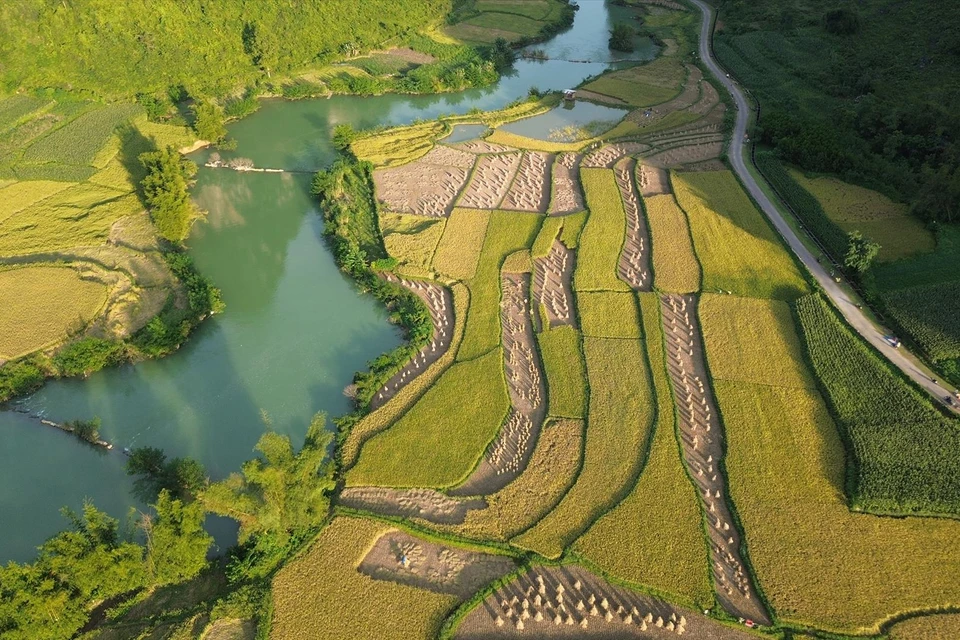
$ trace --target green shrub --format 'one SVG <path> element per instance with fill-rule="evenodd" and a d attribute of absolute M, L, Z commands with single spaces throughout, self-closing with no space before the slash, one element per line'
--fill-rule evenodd
<path fill-rule="evenodd" d="M 63 376 L 85 376 L 102 369 L 107 366 L 117 364 L 125 358 L 125 348 L 123 344 L 97 338 L 89 337 L 69 344 L 54 356 L 53 363 Z"/>
<path fill-rule="evenodd" d="M 46 375 L 44 370 L 33 358 L 16 362 L 8 362 L 0 367 L 0 404 L 12 398 L 27 394 L 37 389 L 42 385 Z"/>

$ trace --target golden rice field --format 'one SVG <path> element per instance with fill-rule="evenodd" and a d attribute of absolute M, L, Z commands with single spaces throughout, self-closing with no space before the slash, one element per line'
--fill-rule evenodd
<path fill-rule="evenodd" d="M 446 132 L 446 124 L 435 120 L 415 125 L 388 129 L 359 137 L 352 142 L 351 149 L 358 159 L 370 162 L 376 166 L 396 166 L 408 163 L 426 154 L 433 146 L 435 140 Z"/>
<path fill-rule="evenodd" d="M 700 267 L 693 249 L 686 217 L 675 201 L 673 195 L 665 194 L 643 198 L 643 204 L 650 229 L 652 246 L 651 251 L 654 276 L 654 285 L 658 291 L 678 293 L 686 293 L 696 291 L 700 288 Z"/>
<path fill-rule="evenodd" d="M 502 129 L 496 129 L 484 139 L 488 142 L 505 145 L 516 148 L 554 153 L 569 151 L 577 151 L 590 143 L 594 138 L 569 142 L 562 142 L 536 139 L 509 132 Z"/>
<path fill-rule="evenodd" d="M 894 624 L 889 633 L 890 640 L 943 640 L 955 638 L 960 638 L 960 613 L 945 613 L 934 615 L 925 615 Z"/>
<path fill-rule="evenodd" d="M 544 366 L 548 392 L 548 409 L 551 415 L 575 418 L 584 418 L 586 413 L 586 371 L 581 348 L 581 336 L 577 330 L 570 326 L 559 326 L 536 334 Z"/>
<path fill-rule="evenodd" d="M 637 339 L 642 338 L 636 300 L 633 293 L 605 292 L 581 292 L 577 294 L 578 307 L 583 335 L 590 337 L 629 338 Z"/>
<path fill-rule="evenodd" d="M 714 598 L 709 575 L 706 545 L 703 534 L 700 506 L 693 486 L 684 469 L 675 430 L 674 406 L 667 374 L 660 327 L 659 302 L 655 294 L 639 294 L 655 391 L 656 425 L 649 456 L 633 491 L 622 502 L 596 522 L 573 546 L 573 551 L 613 576 L 633 584 L 646 586 L 701 608 L 712 608 Z"/>
<path fill-rule="evenodd" d="M 507 414 L 510 402 L 504 377 L 501 349 L 496 349 L 481 357 L 452 365 L 396 423 L 367 441 L 361 450 L 357 463 L 346 475 L 347 486 L 434 487 L 448 487 L 459 483 L 469 474 L 480 459 L 488 443 L 494 438 Z"/>
<path fill-rule="evenodd" d="M 703 269 L 703 291 L 714 292 L 720 290 L 747 297 L 774 298 L 792 300 L 809 291 L 805 280 L 773 229 L 753 204 L 732 173 L 726 170 L 721 171 L 682 173 L 673 173 L 672 182 L 678 203 L 687 214 L 696 252 Z M 656 253 L 656 238 L 654 238 L 654 253 Z"/>
<path fill-rule="evenodd" d="M 609 169 L 583 168 L 581 175 L 589 217 L 579 239 L 579 248 L 573 280 L 574 288 L 578 291 L 592 290 L 619 291 L 629 291 L 629 286 L 618 278 L 617 267 L 625 232 L 625 214 L 613 171 Z"/>
<path fill-rule="evenodd" d="M 73 183 L 53 181 L 25 181 L 23 182 L 14 182 L 0 190 L 0 224 L 10 217 L 28 207 L 72 186 Z"/>
<path fill-rule="evenodd" d="M 444 230 L 445 219 L 426 219 L 422 217 L 395 213 L 380 213 L 379 222 L 385 247 L 389 255 L 397 259 L 400 264 L 422 269 L 428 271 L 432 270 L 433 257 Z"/>
<path fill-rule="evenodd" d="M 434 268 L 440 273 L 459 280 L 468 280 L 474 278 L 487 229 L 490 216 L 490 211 L 471 209 L 454 209 L 446 224 L 434 257 Z"/>
<path fill-rule="evenodd" d="M 516 546 L 535 551 L 547 557 L 556 558 L 598 518 L 611 508 L 630 491 L 636 479 L 654 420 L 653 394 L 642 343 L 638 340 L 594 338 L 584 338 L 584 347 L 590 391 L 584 463 L 576 482 L 553 511 L 541 520 L 536 526 L 515 539 Z"/>
<path fill-rule="evenodd" d="M 391 528 L 376 521 L 340 516 L 334 519 L 314 541 L 308 549 L 281 569 L 272 581 L 273 613 L 270 637 L 274 640 L 300 640 L 308 637 L 314 640 L 352 638 L 389 638 L 393 640 L 428 640 L 436 637 L 443 619 L 460 602 L 455 596 L 438 594 L 389 581 L 375 580 L 359 572 L 356 567 L 379 536 Z"/>
<path fill-rule="evenodd" d="M 705 347 L 709 356 L 710 375 L 716 379 L 747 382 L 787 387 L 815 388 L 816 382 L 807 367 L 802 345 L 797 335 L 790 307 L 786 302 L 705 293 L 700 300 L 698 311 Z"/>
<path fill-rule="evenodd" d="M 559 239 L 567 248 L 574 249 L 578 247 L 578 243 L 581 232 L 586 222 L 588 214 L 585 210 L 575 214 L 561 217 L 545 217 L 539 232 L 531 248 L 531 254 L 533 258 L 544 257 L 549 253 L 555 239 Z"/>
<path fill-rule="evenodd" d="M 502 264 L 501 268 L 504 273 L 531 273 L 533 265 L 529 250 L 525 249 L 521 249 L 512 253 L 505 258 Z"/>
<path fill-rule="evenodd" d="M 0 272 L 0 361 L 17 358 L 63 340 L 70 334 L 80 332 L 99 313 L 106 301 L 108 292 L 107 287 L 101 283 L 82 279 L 76 271 L 68 267 L 29 266 Z"/>

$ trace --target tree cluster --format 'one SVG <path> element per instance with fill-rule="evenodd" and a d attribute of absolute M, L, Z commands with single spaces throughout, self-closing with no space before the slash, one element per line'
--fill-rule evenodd
<path fill-rule="evenodd" d="M 149 207 L 152 219 L 160 235 L 171 242 L 178 243 L 185 239 L 193 222 L 202 214 L 191 199 L 188 190 L 197 168 L 194 163 L 184 158 L 171 146 L 160 150 L 143 153 L 138 157 L 148 172 L 140 183 L 144 198 Z"/>

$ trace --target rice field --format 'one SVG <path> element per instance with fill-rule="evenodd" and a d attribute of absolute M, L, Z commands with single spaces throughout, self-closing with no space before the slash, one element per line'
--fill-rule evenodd
<path fill-rule="evenodd" d="M 426 640 L 437 636 L 443 619 L 459 602 L 458 598 L 384 580 L 376 580 L 358 571 L 357 566 L 380 535 L 390 530 L 389 526 L 376 521 L 339 516 L 335 518 L 313 542 L 307 550 L 286 565 L 277 573 L 272 582 L 273 612 L 270 637 L 276 640 L 300 640 L 306 635 L 317 640 L 329 639 L 382 637 L 400 640 Z"/>
<path fill-rule="evenodd" d="M 674 174 L 672 182 L 677 201 L 688 217 L 696 252 L 703 269 L 703 291 L 728 291 L 740 296 L 792 300 L 809 291 L 808 287 L 792 258 L 780 242 L 779 238 L 750 200 L 730 171 L 713 171 Z"/>
<path fill-rule="evenodd" d="M 581 336 L 572 326 L 564 325 L 540 332 L 537 336 L 547 381 L 548 410 L 550 415 L 572 418 L 583 418 L 586 414 L 586 371 L 581 350 Z"/>
<path fill-rule="evenodd" d="M 585 85 L 584 89 L 622 100 L 633 107 L 645 107 L 663 103 L 668 101 L 680 93 L 685 76 L 684 68 L 676 58 L 662 56 L 648 63 L 626 69 L 605 74 L 599 78 Z"/>
<path fill-rule="evenodd" d="M 651 247 L 655 289 L 661 291 L 675 293 L 686 293 L 697 291 L 700 286 L 700 266 L 695 255 L 685 214 L 678 206 L 672 195 L 666 194 L 642 198 L 651 236 Z"/>
<path fill-rule="evenodd" d="M 27 181 L 23 182 L 14 182 L 0 190 L 0 223 L 26 208 L 37 203 L 50 196 L 71 187 L 71 183 L 55 181 Z"/>
<path fill-rule="evenodd" d="M 629 286 L 617 277 L 617 267 L 625 233 L 625 214 L 613 171 L 608 169 L 587 168 L 580 170 L 589 215 L 579 240 L 579 249 L 573 279 L 574 289 L 578 291 L 598 290 L 603 291 L 629 291 Z"/>
<path fill-rule="evenodd" d="M 934 361 L 946 360 L 960 357 L 960 279 L 950 282 L 920 286 L 884 292 L 881 295 L 886 309 L 901 327 L 909 333 L 911 337 L 919 343 L 923 350 Z"/>
<path fill-rule="evenodd" d="M 28 163 L 55 163 L 71 165 L 91 165 L 98 154 L 108 143 L 117 128 L 142 111 L 139 106 L 128 104 L 116 104 L 101 107 L 86 113 L 59 129 L 35 142 L 24 151 L 22 161 Z"/>
<path fill-rule="evenodd" d="M 490 219 L 490 212 L 481 210 L 463 209 L 454 209 L 446 224 L 434 258 L 433 265 L 437 272 L 458 280 L 469 280 L 474 278 Z"/>
<path fill-rule="evenodd" d="M 425 123 L 404 127 L 387 129 L 357 138 L 351 143 L 351 150 L 358 159 L 370 162 L 376 166 L 396 166 L 408 163 L 426 154 L 433 146 L 435 140 L 446 132 L 446 125 L 439 121 L 430 121 Z"/>
<path fill-rule="evenodd" d="M 554 153 L 576 151 L 589 144 L 594 138 L 568 142 L 560 142 L 527 137 L 500 129 L 496 129 L 484 139 L 490 143 L 499 144 L 520 149 L 533 150 Z"/>
<path fill-rule="evenodd" d="M 695 604 L 698 609 L 712 608 L 714 600 L 709 574 L 706 544 L 703 537 L 701 512 L 695 490 L 683 467 L 676 435 L 673 401 L 667 375 L 660 325 L 658 300 L 654 294 L 640 294 L 640 303 L 655 392 L 656 424 L 649 455 L 635 487 L 622 502 L 596 522 L 573 546 L 574 555 L 581 556 L 611 575 L 636 585 L 643 585 L 682 601 Z"/>
<path fill-rule="evenodd" d="M 574 485 L 553 511 L 541 520 L 538 525 L 513 540 L 517 546 L 535 551 L 549 558 L 556 558 L 598 518 L 611 508 L 631 490 L 641 466 L 654 418 L 653 394 L 642 344 L 638 340 L 585 338 L 583 344 L 590 389 L 588 423 L 583 468 Z"/>
<path fill-rule="evenodd" d="M 642 337 L 637 309 L 637 303 L 633 293 L 599 292 L 579 292 L 577 296 L 577 303 L 583 335 L 587 337 L 628 338 L 638 339 Z"/>
<path fill-rule="evenodd" d="M 0 99 L 0 132 L 15 126 L 21 120 L 34 113 L 44 107 L 50 105 L 50 101 L 32 96 L 24 95 L 16 95 Z"/>
<path fill-rule="evenodd" d="M 445 223 L 443 219 L 430 220 L 420 217 L 402 214 L 381 213 L 378 218 L 385 247 L 390 256 L 397 259 L 400 264 L 432 271 L 433 257 L 444 230 Z"/>
<path fill-rule="evenodd" d="M 944 613 L 932 615 L 924 615 L 894 624 L 889 633 L 890 640 L 940 640 L 960 637 L 960 613 Z"/>
<path fill-rule="evenodd" d="M 446 487 L 459 483 L 470 473 L 483 454 L 486 446 L 494 438 L 507 414 L 510 402 L 503 374 L 503 363 L 501 349 L 496 349 L 481 357 L 451 366 L 395 424 L 368 440 L 361 450 L 357 463 L 346 475 L 347 486 Z"/>
<path fill-rule="evenodd" d="M 68 267 L 42 266 L 30 266 L 0 271 L 0 361 L 14 359 L 57 343 L 85 329 L 87 325 L 101 310 L 107 299 L 107 287 L 100 282 L 82 279 L 76 270 Z"/>

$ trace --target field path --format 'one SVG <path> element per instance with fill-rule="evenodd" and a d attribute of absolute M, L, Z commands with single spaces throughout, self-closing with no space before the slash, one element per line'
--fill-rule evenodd
<path fill-rule="evenodd" d="M 748 102 L 743 92 L 735 82 L 725 74 L 714 58 L 711 46 L 713 19 L 713 9 L 701 0 L 690 0 L 702 11 L 701 35 L 699 45 L 699 54 L 709 70 L 724 86 L 735 100 L 737 110 L 735 126 L 728 155 L 734 170 L 747 190 L 793 251 L 803 263 L 845 318 L 847 323 L 891 362 L 925 390 L 932 395 L 940 406 L 945 406 L 942 400 L 951 389 L 938 384 L 937 378 L 918 358 L 903 347 L 895 350 L 886 337 L 893 334 L 890 330 L 872 321 L 857 304 L 863 304 L 854 294 L 833 280 L 824 265 L 820 264 L 785 219 L 781 212 L 760 186 L 752 173 L 748 170 L 744 155 L 747 151 L 744 141 L 751 113 Z M 960 414 L 960 408 L 953 407 L 952 412 Z"/>

